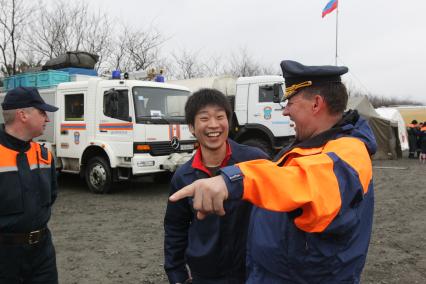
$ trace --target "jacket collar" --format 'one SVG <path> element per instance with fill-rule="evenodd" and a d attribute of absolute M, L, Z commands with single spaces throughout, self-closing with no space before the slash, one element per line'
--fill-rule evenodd
<path fill-rule="evenodd" d="M 0 130 L 0 143 L 4 145 L 6 147 L 15 151 L 20 152 L 25 152 L 29 150 L 31 146 L 29 141 L 24 141 L 17 138 L 9 134 L 5 131 L 3 127 Z"/>
<path fill-rule="evenodd" d="M 205 166 L 202 161 L 202 151 L 201 147 L 199 147 L 196 152 L 193 158 L 192 163 L 192 168 L 200 170 L 209 175 L 211 175 L 210 172 Z M 220 168 L 221 168 L 227 165 L 229 160 L 230 160 L 232 153 L 232 151 L 230 145 L 228 141 L 226 141 L 226 152 L 225 157 L 222 162 L 221 161 Z"/>
<path fill-rule="evenodd" d="M 301 148 L 305 149 L 312 148 L 318 148 L 323 146 L 329 141 L 348 134 L 352 134 L 356 137 L 361 139 L 367 146 L 371 155 L 375 153 L 375 141 L 374 136 L 369 128 L 365 129 L 365 122 L 360 116 L 356 110 L 349 110 L 343 114 L 342 119 L 337 123 L 332 128 L 317 135 L 307 140 L 303 141 L 295 141 L 291 144 L 283 149 L 275 156 L 274 161 L 278 161 L 284 154 L 296 148 Z"/>

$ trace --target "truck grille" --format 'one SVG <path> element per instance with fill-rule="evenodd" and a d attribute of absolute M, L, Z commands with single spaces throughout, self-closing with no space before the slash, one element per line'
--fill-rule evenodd
<path fill-rule="evenodd" d="M 183 145 L 194 145 L 196 141 L 181 141 L 180 140 L 179 145 L 180 143 L 179 149 L 173 149 L 170 143 L 171 142 L 159 142 L 139 143 L 135 143 L 134 146 L 134 152 L 136 153 L 141 152 L 136 150 L 136 145 L 141 144 L 149 145 L 151 150 L 148 152 L 153 156 L 160 156 L 169 155 L 173 153 L 192 153 L 194 149 L 182 150 L 180 148 Z"/>

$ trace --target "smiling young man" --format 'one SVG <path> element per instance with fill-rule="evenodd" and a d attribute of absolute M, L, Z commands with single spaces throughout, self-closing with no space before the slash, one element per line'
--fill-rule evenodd
<path fill-rule="evenodd" d="M 31 140 L 36 137 L 42 135 L 49 120 L 46 112 L 54 112 L 59 109 L 45 103 L 35 88 L 19 87 L 8 92 L 2 105 L 5 128 L 0 131 L 0 273 L 0 283 L 36 283 L 57 284 L 58 280 L 55 251 L 47 224 L 51 215 L 51 208 L 57 196 L 56 172 L 52 154 L 43 146 Z"/>
<path fill-rule="evenodd" d="M 348 71 L 348 67 L 328 66 L 306 66 L 294 61 L 285 60 L 281 64 L 286 85 L 285 98 L 288 102 L 282 113 L 296 123 L 296 140 L 277 155 L 274 161 L 261 160 L 244 162 L 223 168 L 218 176 L 196 181 L 170 197 L 173 202 L 183 198 L 193 197 L 193 204 L 199 218 L 208 218 L 210 213 L 227 216 L 228 212 L 223 200 L 246 200 L 259 207 L 253 207 L 247 241 L 247 283 L 337 283 L 359 284 L 366 258 L 372 229 L 374 201 L 371 155 L 376 152 L 376 141 L 368 123 L 353 110 L 345 112 L 348 95 L 340 76 Z"/>
<path fill-rule="evenodd" d="M 168 203 L 164 221 L 165 235 L 164 249 L 165 253 L 165 267 L 170 283 L 183 283 L 192 277 L 192 283 L 206 284 L 213 283 L 217 284 L 240 283 L 245 283 L 245 269 L 246 237 L 251 207 L 249 203 L 240 200 L 230 203 L 227 208 L 228 214 L 222 217 L 212 215 L 203 220 L 197 220 L 192 205 L 192 198 L 187 198 L 175 203 Z M 192 95 L 188 100 L 185 107 L 185 116 L 191 131 L 200 144 L 193 158 L 177 170 L 171 182 L 171 194 L 198 179 L 215 176 L 222 167 L 249 160 L 264 159 L 268 156 L 260 150 L 256 148 L 238 144 L 228 138 L 229 125 L 232 114 L 231 107 L 226 97 L 219 91 L 212 89 L 202 89 Z M 187 269 L 186 265 L 189 265 L 190 273 Z"/>

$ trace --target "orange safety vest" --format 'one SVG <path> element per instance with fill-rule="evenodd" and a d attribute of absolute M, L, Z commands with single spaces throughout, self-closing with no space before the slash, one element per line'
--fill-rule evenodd
<path fill-rule="evenodd" d="M 50 217 L 50 206 L 56 198 L 56 182 L 55 169 L 52 168 L 53 160 L 52 154 L 44 147 L 35 142 L 30 142 L 30 148 L 25 152 L 20 153 L 1 144 L 0 145 L 0 231 L 7 232 L 27 232 L 45 227 Z"/>

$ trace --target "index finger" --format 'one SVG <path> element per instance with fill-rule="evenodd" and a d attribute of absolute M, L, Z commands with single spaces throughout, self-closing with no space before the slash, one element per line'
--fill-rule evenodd
<path fill-rule="evenodd" d="M 193 183 L 191 184 L 186 186 L 179 190 L 169 197 L 169 199 L 171 202 L 175 202 L 186 197 L 190 197 L 194 196 L 195 191 L 195 187 Z"/>

